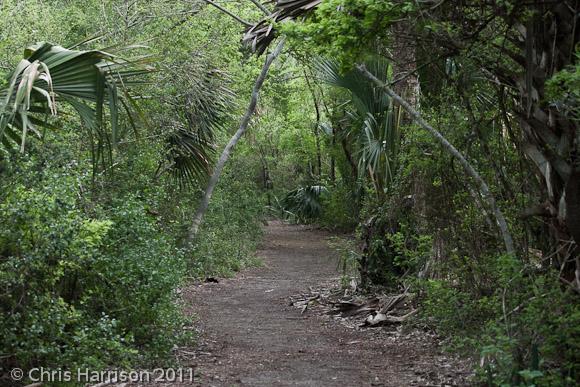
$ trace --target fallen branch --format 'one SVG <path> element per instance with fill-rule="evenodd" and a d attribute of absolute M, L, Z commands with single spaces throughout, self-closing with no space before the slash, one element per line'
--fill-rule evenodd
<path fill-rule="evenodd" d="M 404 322 L 416 313 L 417 313 L 417 309 L 416 309 L 402 316 L 387 315 L 383 313 L 378 313 L 374 316 L 369 316 L 361 326 L 366 326 L 368 325 L 373 326 L 377 326 L 381 324 L 385 324 L 389 323 L 394 324 L 399 324 Z"/>
<path fill-rule="evenodd" d="M 313 301 L 317 300 L 321 297 L 320 293 L 302 300 L 297 301 L 293 301 L 290 305 L 298 307 L 301 307 L 301 314 L 302 314 L 306 311 L 308 307 Z"/>
<path fill-rule="evenodd" d="M 251 96 L 249 105 L 246 112 L 241 121 L 239 128 L 226 145 L 220 157 L 215 166 L 200 204 L 193 218 L 186 241 L 186 246 L 190 247 L 194 240 L 204 216 L 207 210 L 214 190 L 225 164 L 229 158 L 232 150 L 246 131 L 251 118 L 255 111 L 257 104 L 260 90 L 268 73 L 270 67 L 273 62 L 280 54 L 284 45 L 285 39 L 282 38 L 272 53 L 268 54 L 260 74 L 256 80 Z"/>
<path fill-rule="evenodd" d="M 339 313 L 341 317 L 350 317 L 358 315 L 364 313 L 366 314 L 374 312 L 377 310 L 379 303 L 379 298 L 374 298 L 363 303 L 358 303 L 350 301 L 340 301 L 334 304 L 335 312 Z"/>
<path fill-rule="evenodd" d="M 379 313 L 381 313 L 385 314 L 395 308 L 400 302 L 404 300 L 408 297 L 408 293 L 404 293 L 402 294 L 390 297 L 383 305 L 381 308 Z"/>

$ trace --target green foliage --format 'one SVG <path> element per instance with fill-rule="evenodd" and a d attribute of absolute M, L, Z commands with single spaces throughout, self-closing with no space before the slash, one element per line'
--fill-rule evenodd
<path fill-rule="evenodd" d="M 165 359 L 168 352 L 181 338 L 182 319 L 174 299 L 174 292 L 184 273 L 184 257 L 145 214 L 144 204 L 134 197 L 123 197 L 106 208 L 94 207 L 87 213 L 87 200 L 78 197 L 78 185 L 83 179 L 78 167 L 46 164 L 36 173 L 41 163 L 27 162 L 25 180 L 16 175 L 3 176 L 4 181 L 14 180 L 0 207 L 0 217 L 3 227 L 0 232 L 0 295 L 2 312 L 0 322 L 2 357 L 2 366 L 85 367 L 102 368 L 108 365 L 150 364 L 153 360 Z"/>
<path fill-rule="evenodd" d="M 367 53 L 370 47 L 377 42 L 379 37 L 383 37 L 390 24 L 405 13 L 415 8 L 415 3 L 411 1 L 398 1 L 350 0 L 325 0 L 320 3 L 305 22 L 288 22 L 281 25 L 282 32 L 288 35 L 295 44 L 299 44 L 299 49 L 304 49 L 338 59 L 343 63 L 355 63 L 357 59 Z"/>
<path fill-rule="evenodd" d="M 497 305 L 493 305 L 498 300 L 487 297 L 476 298 L 471 293 L 455 287 L 445 280 L 428 280 L 420 284 L 422 291 L 425 296 L 421 303 L 423 309 L 423 313 L 426 319 L 436 326 L 439 332 L 445 335 L 464 334 L 477 331 L 480 326 L 482 320 L 492 319 L 495 315 Z M 460 346 L 466 344 L 460 341 L 454 344 Z"/>
<path fill-rule="evenodd" d="M 385 238 L 390 243 L 395 255 L 393 259 L 393 265 L 404 271 L 416 272 L 425 265 L 431 254 L 433 241 L 432 237 L 428 235 L 408 235 L 408 233 L 403 230 L 386 235 Z"/>
<path fill-rule="evenodd" d="M 539 274 L 529 273 L 530 269 L 521 268 L 516 272 L 506 272 L 504 265 L 498 264 L 498 269 L 503 271 L 504 278 L 500 280 L 500 286 L 495 295 L 498 305 L 501 299 L 501 308 L 496 308 L 499 319 L 488 321 L 476 345 L 481 348 L 482 364 L 481 372 L 487 380 L 493 380 L 494 385 L 501 385 L 507 382 L 513 385 L 529 385 L 570 386 L 576 384 L 580 370 L 580 342 L 579 338 L 580 308 L 576 300 L 577 296 L 569 290 L 563 292 L 554 280 L 558 274 L 554 273 Z"/>
<path fill-rule="evenodd" d="M 483 295 L 478 288 L 456 284 L 448 280 L 427 280 L 419 283 L 422 290 L 423 322 L 435 326 L 440 333 L 453 338 L 452 347 L 466 351 L 477 351 L 480 355 L 479 377 L 490 385 L 505 385 L 528 386 L 532 385 L 561 386 L 575 385 L 578 376 L 580 360 L 578 356 L 580 345 L 578 327 L 580 311 L 575 294 L 569 290 L 563 291 L 555 280 L 557 272 L 540 273 L 535 267 L 524 265 L 510 257 L 501 256 L 497 258 L 489 258 L 485 271 L 494 274 L 490 280 L 490 291 Z M 447 275 L 462 277 L 461 265 Z"/>
<path fill-rule="evenodd" d="M 225 170 L 213 196 L 212 202 L 198 235 L 191 253 L 192 257 L 188 265 L 190 274 L 195 277 L 220 276 L 230 276 L 242 268 L 259 264 L 255 256 L 255 250 L 262 234 L 261 229 L 261 222 L 265 203 L 248 173 L 246 163 L 232 159 Z"/>

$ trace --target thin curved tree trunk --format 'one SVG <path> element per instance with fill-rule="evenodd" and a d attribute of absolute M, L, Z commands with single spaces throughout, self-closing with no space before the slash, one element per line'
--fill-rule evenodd
<path fill-rule="evenodd" d="M 238 129 L 228 142 L 223 151 L 215 166 L 200 204 L 193 218 L 186 240 L 186 246 L 191 246 L 193 242 L 207 210 L 215 187 L 220 177 L 225 164 L 229 158 L 232 150 L 246 131 L 249 124 L 250 120 L 254 113 L 258 102 L 259 92 L 264 82 L 270 67 L 273 62 L 280 54 L 284 45 L 285 38 L 282 38 L 274 50 L 267 57 L 253 88 L 249 105 Z"/>
<path fill-rule="evenodd" d="M 486 183 L 466 159 L 442 134 L 422 119 L 420 113 L 416 110 L 389 87 L 389 85 L 382 82 L 366 69 L 365 65 L 357 65 L 358 69 L 368 78 L 378 86 L 384 89 L 390 97 L 394 99 L 397 103 L 405 109 L 418 124 L 434 136 L 439 142 L 451 155 L 457 159 L 467 174 L 474 179 L 478 186 L 480 193 L 491 209 L 495 217 L 503 239 L 505 247 L 507 253 L 515 256 L 515 251 L 512 238 L 508 228 L 506 220 L 498 206 Z"/>
<path fill-rule="evenodd" d="M 315 138 L 316 151 L 317 171 L 316 177 L 320 180 L 322 173 L 322 161 L 321 150 L 320 131 L 321 111 L 320 113 L 319 101 L 314 88 L 311 84 L 305 69 L 304 70 L 304 78 L 312 97 L 316 115 L 316 121 L 314 126 L 313 131 Z"/>

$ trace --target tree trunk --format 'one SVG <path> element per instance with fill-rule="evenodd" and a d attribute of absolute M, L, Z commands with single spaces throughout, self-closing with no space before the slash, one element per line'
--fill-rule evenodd
<path fill-rule="evenodd" d="M 536 171 L 544 186 L 550 211 L 547 219 L 553 239 L 556 245 L 553 264 L 561 268 L 564 277 L 573 278 L 578 267 L 571 256 L 579 254 L 577 249 L 569 249 L 569 244 L 575 242 L 577 246 L 580 242 L 580 208 L 578 204 L 580 188 L 580 172 L 577 166 L 580 147 L 578 136 L 580 129 L 577 122 L 563 110 L 547 102 L 545 84 L 554 74 L 575 63 L 574 51 L 580 39 L 580 29 L 577 25 L 577 2 L 573 1 L 550 2 L 533 4 L 530 8 L 535 11 L 534 16 L 522 24 L 515 25 L 524 39 L 517 41 L 518 47 L 513 53 L 524 59 L 521 63 L 517 63 L 508 69 L 493 69 L 500 80 L 513 86 L 519 93 L 519 102 L 516 106 L 516 114 L 520 121 L 524 136 L 524 151 L 537 167 Z"/>
<path fill-rule="evenodd" d="M 356 181 L 358 177 L 358 169 L 357 165 L 354 160 L 350 151 L 348 148 L 347 140 L 343 138 L 341 141 L 341 145 L 346 159 L 347 159 L 349 166 L 350 164 L 353 180 Z"/>
<path fill-rule="evenodd" d="M 311 84 L 305 69 L 304 71 L 304 75 L 307 86 L 310 92 L 312 97 L 316 115 L 316 119 L 315 124 L 313 129 L 315 138 L 316 153 L 317 161 L 317 173 L 316 175 L 319 181 L 322 175 L 322 158 L 321 154 L 320 133 L 320 126 L 321 116 L 319 104 L 319 100 L 315 92 L 314 88 Z"/>
<path fill-rule="evenodd" d="M 259 92 L 268 73 L 270 67 L 274 60 L 278 57 L 282 50 L 286 38 L 282 38 L 272 53 L 268 55 L 253 88 L 249 105 L 246 112 L 241 121 L 239 128 L 228 142 L 215 166 L 200 204 L 193 218 L 186 240 L 186 246 L 190 247 L 194 240 L 204 216 L 207 210 L 214 190 L 225 164 L 229 158 L 232 150 L 246 131 L 251 118 L 255 111 L 258 100 Z"/>
<path fill-rule="evenodd" d="M 420 88 L 419 79 L 416 70 L 417 70 L 416 51 L 417 46 L 415 38 L 411 33 L 412 27 L 407 19 L 394 23 L 391 27 L 391 32 L 393 39 L 391 48 L 392 52 L 390 56 L 392 57 L 393 77 L 394 82 L 393 89 L 396 93 L 404 98 L 412 107 L 417 108 L 419 102 Z"/>
<path fill-rule="evenodd" d="M 506 252 L 511 255 L 515 255 L 515 250 L 513 244 L 513 240 L 509 232 L 506 220 L 498 206 L 486 183 L 479 174 L 464 157 L 444 136 L 425 121 L 422 118 L 419 112 L 397 94 L 386 84 L 382 82 L 366 69 L 365 65 L 357 65 L 358 69 L 378 86 L 384 89 L 387 93 L 392 98 L 409 113 L 414 120 L 422 127 L 432 134 L 449 153 L 457 159 L 467 174 L 474 179 L 478 186 L 480 193 L 490 207 L 495 217 L 504 241 Z"/>
<path fill-rule="evenodd" d="M 334 154 L 336 146 L 336 135 L 334 127 L 332 129 L 332 144 L 331 149 L 332 149 L 331 153 L 330 162 L 330 172 L 329 170 L 330 181 L 334 184 L 336 179 L 335 172 L 335 156 Z"/>

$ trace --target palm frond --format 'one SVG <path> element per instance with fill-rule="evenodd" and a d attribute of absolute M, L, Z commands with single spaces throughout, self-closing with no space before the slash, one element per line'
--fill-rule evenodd
<path fill-rule="evenodd" d="M 354 70 L 343 72 L 340 65 L 337 61 L 326 59 L 317 59 L 314 64 L 319 77 L 324 83 L 347 90 L 353 109 L 345 113 L 349 129 L 340 135 L 345 138 L 353 144 L 358 158 L 358 171 L 361 177 L 368 175 L 378 192 L 384 192 L 392 182 L 400 138 L 400 109 L 394 106 L 392 100 L 382 89 L 378 88 L 358 71 Z M 367 68 L 380 79 L 386 83 L 391 72 L 390 64 L 385 58 L 375 57 L 366 61 Z"/>
<path fill-rule="evenodd" d="M 277 23 L 295 19 L 308 13 L 318 6 L 323 0 L 276 0 L 274 9 L 271 15 L 265 18 L 253 26 L 248 28 L 243 37 L 243 43 L 254 52 L 260 55 L 266 50 L 269 45 L 277 36 L 277 32 L 274 26 Z"/>
<path fill-rule="evenodd" d="M 333 86 L 345 89 L 350 93 L 352 102 L 360 115 L 364 118 L 367 113 L 371 113 L 384 112 L 388 107 L 390 103 L 390 99 L 388 95 L 376 87 L 358 71 L 354 70 L 343 72 L 339 63 L 334 60 L 320 58 L 315 61 L 315 65 L 319 78 L 324 82 Z M 374 57 L 364 62 L 366 67 L 380 79 L 384 82 L 388 82 L 388 76 L 391 71 L 390 64 L 386 59 L 379 57 Z"/>
<path fill-rule="evenodd" d="M 118 140 L 118 123 L 120 99 L 127 96 L 126 92 L 119 95 L 118 89 L 136 83 L 135 78 L 151 70 L 144 65 L 150 57 L 144 56 L 134 60 L 128 60 L 102 51 L 92 50 L 86 51 L 65 49 L 63 47 L 43 42 L 27 48 L 21 61 L 9 76 L 7 85 L 0 91 L 0 138 L 4 144 L 9 144 L 11 139 L 19 138 L 21 151 L 24 148 L 28 131 L 40 135 L 36 127 L 40 126 L 49 127 L 46 119 L 41 119 L 41 115 L 56 116 L 59 102 L 67 102 L 78 112 L 86 126 L 94 129 L 102 125 L 105 105 L 109 110 L 113 144 Z"/>
<path fill-rule="evenodd" d="M 171 164 L 169 169 L 177 182 L 183 187 L 193 183 L 197 178 L 209 175 L 212 157 L 215 149 L 211 142 L 185 127 L 177 126 L 167 137 L 166 141 L 168 149 L 168 157 Z"/>
<path fill-rule="evenodd" d="M 328 193 L 328 189 L 324 186 L 320 185 L 312 185 L 298 188 L 289 192 L 280 202 L 281 206 L 285 212 L 293 214 L 301 220 L 307 221 L 318 218 L 321 214 L 322 210 L 322 201 Z"/>
<path fill-rule="evenodd" d="M 183 119 L 179 122 L 173 122 L 166 138 L 167 157 L 172 175 L 181 187 L 185 187 L 190 185 L 198 179 L 205 179 L 210 171 L 210 162 L 215 152 L 215 137 L 217 132 L 225 130 L 234 106 L 235 94 L 229 87 L 229 81 L 226 74 L 216 69 L 207 70 L 203 64 L 200 69 L 193 63 L 186 76 L 176 75 L 173 79 L 176 83 L 176 89 L 183 91 L 170 101 L 176 116 Z"/>
<path fill-rule="evenodd" d="M 359 163 L 359 172 L 364 173 L 369 172 L 372 176 L 373 180 L 376 184 L 378 189 L 383 189 L 388 188 L 393 181 L 397 156 L 400 142 L 400 108 L 392 108 L 380 122 L 370 113 L 364 121 L 362 133 L 360 134 Z"/>
<path fill-rule="evenodd" d="M 216 70 L 211 70 L 198 77 L 193 80 L 185 94 L 185 113 L 189 128 L 202 138 L 208 141 L 213 141 L 215 131 L 224 129 L 235 99 L 235 94 L 228 86 L 227 81 L 223 72 Z"/>

